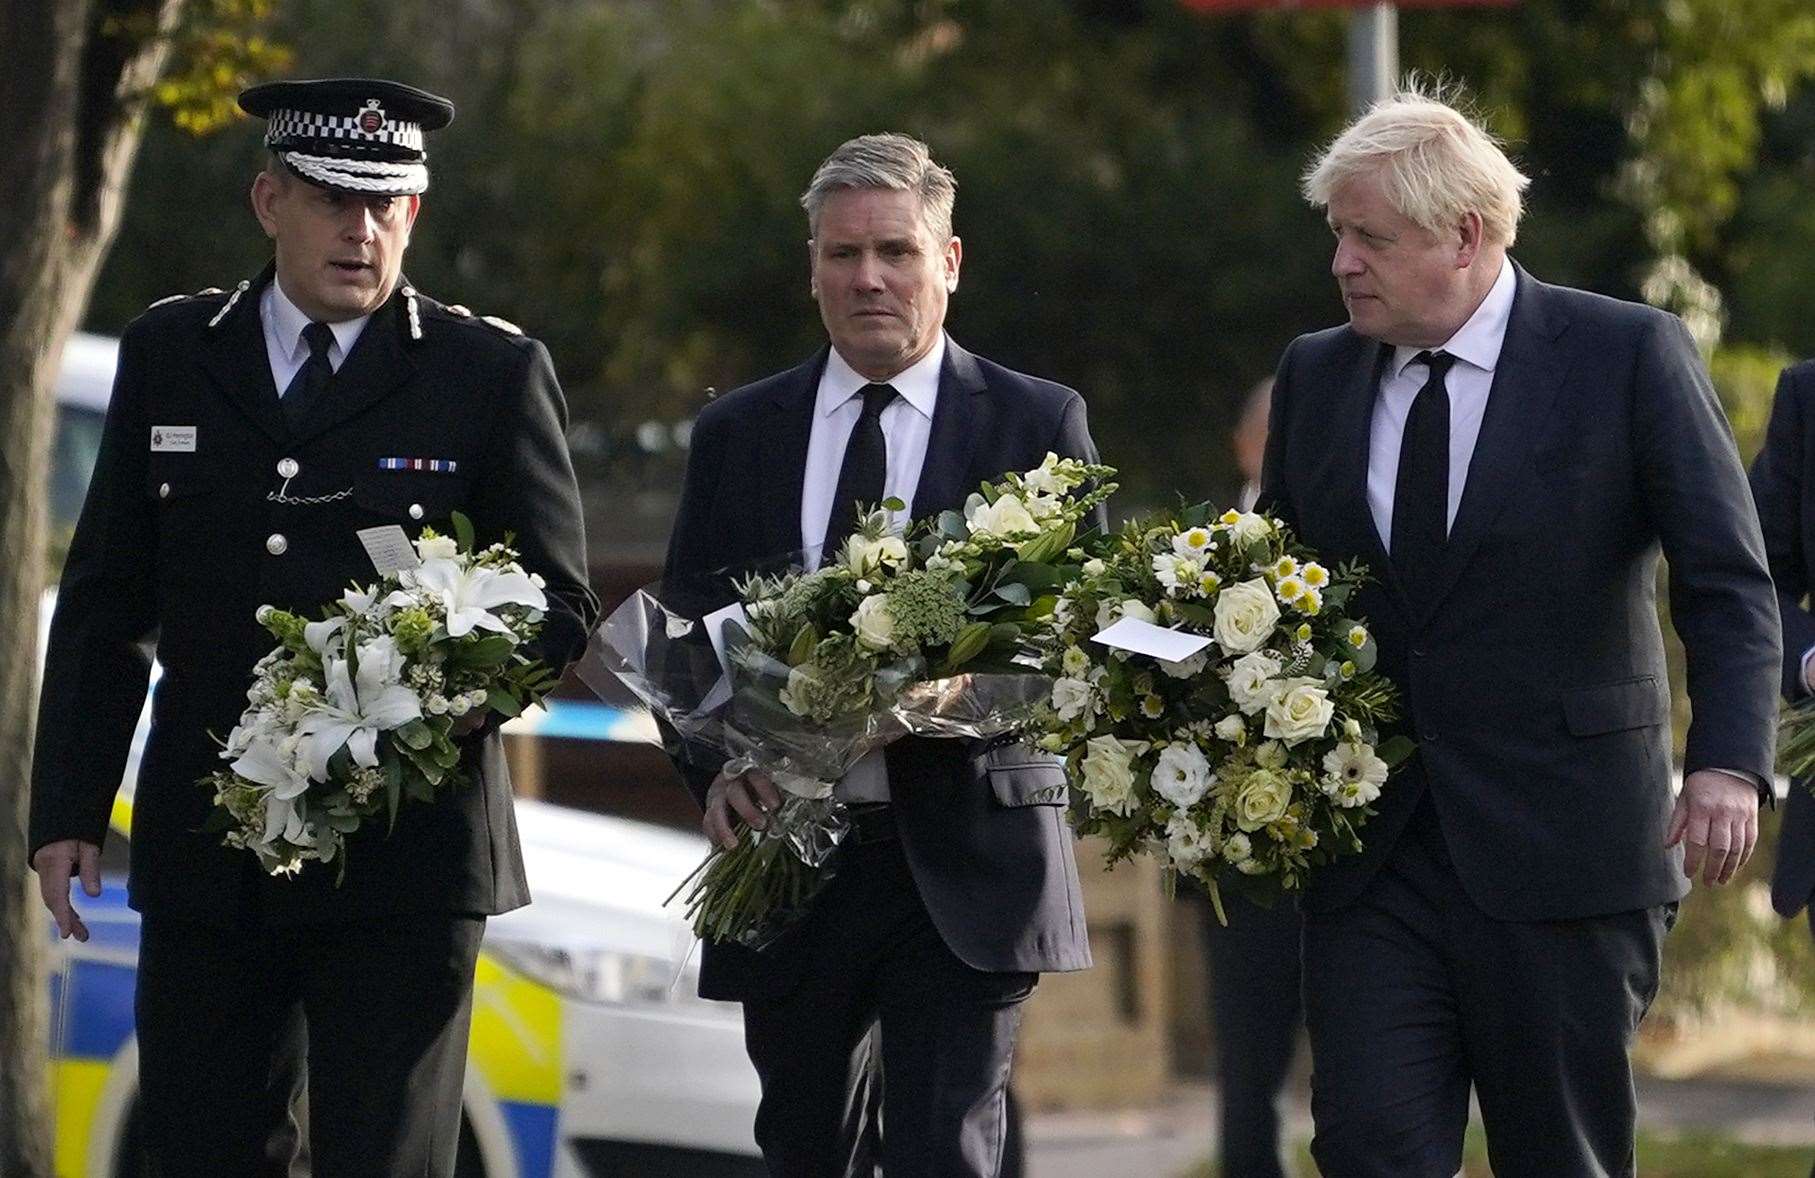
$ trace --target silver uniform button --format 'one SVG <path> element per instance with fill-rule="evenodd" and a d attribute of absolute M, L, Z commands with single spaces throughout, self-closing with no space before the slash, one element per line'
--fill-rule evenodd
<path fill-rule="evenodd" d="M 166 499 L 170 496 L 171 490 L 170 483 L 166 482 L 160 485 L 158 493 L 161 499 Z"/>
<path fill-rule="evenodd" d="M 408 513 L 412 519 L 419 520 L 423 518 L 425 513 L 423 507 L 418 503 L 412 503 L 408 509 Z"/>
<path fill-rule="evenodd" d="M 300 468 L 298 463 L 292 458 L 286 457 L 279 461 L 276 468 L 279 475 L 286 479 L 294 478 L 298 473 Z"/>
<path fill-rule="evenodd" d="M 282 555 L 287 551 L 288 545 L 286 537 L 280 533 L 273 533 L 268 537 L 265 545 L 268 552 L 272 555 Z"/>

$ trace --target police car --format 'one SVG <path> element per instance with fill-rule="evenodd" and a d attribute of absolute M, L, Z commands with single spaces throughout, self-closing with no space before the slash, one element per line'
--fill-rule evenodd
<path fill-rule="evenodd" d="M 696 959 L 689 929 L 663 900 L 708 850 L 703 837 L 520 798 L 515 807 L 534 904 L 489 921 L 477 965 L 458 1178 L 595 1178 L 606 1175 L 713 1178 L 763 1174 L 751 1132 L 759 1086 L 744 1053 L 740 1009 L 696 998 Z M 133 782 L 149 719 L 148 707 L 141 717 L 102 861 L 103 895 L 76 899 L 91 934 L 89 942 L 60 941 L 46 919 L 52 1011 L 51 1078 L 58 1178 L 121 1178 L 138 1173 L 133 998 L 140 922 L 124 900 Z M 53 516 L 67 527 L 79 510 L 111 385 L 116 341 L 80 333 L 71 340 L 59 381 Z M 553 701 L 505 727 L 509 738 L 639 739 L 648 718 L 586 701 Z M 52 590 L 41 613 L 41 648 L 54 598 Z"/>

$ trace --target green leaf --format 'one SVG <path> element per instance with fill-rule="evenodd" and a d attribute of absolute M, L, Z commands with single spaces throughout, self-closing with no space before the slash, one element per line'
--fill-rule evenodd
<path fill-rule="evenodd" d="M 464 553 L 470 553 L 474 551 L 475 545 L 475 531 L 471 521 L 464 513 L 455 510 L 451 515 L 459 550 Z"/>
<path fill-rule="evenodd" d="M 455 668 L 479 668 L 499 666 L 507 663 L 516 650 L 516 643 L 508 636 L 501 634 L 492 634 L 474 641 L 464 641 L 455 645 L 448 657 L 449 665 Z"/>
<path fill-rule="evenodd" d="M 1396 767 L 1410 757 L 1417 747 L 1412 739 L 1404 735 L 1396 735 L 1379 746 L 1376 753 L 1390 766 Z"/>
<path fill-rule="evenodd" d="M 948 539 L 962 540 L 968 536 L 968 532 L 963 515 L 955 510 L 947 510 L 940 513 L 936 525 L 938 533 Z"/>
<path fill-rule="evenodd" d="M 427 723 L 420 719 L 415 719 L 395 729 L 394 734 L 399 744 L 408 750 L 419 751 L 427 748 L 433 743 L 434 733 Z"/>
<path fill-rule="evenodd" d="M 1024 607 L 1029 605 L 1032 600 L 1032 594 L 1026 585 L 1015 583 L 998 585 L 993 592 L 995 596 L 1013 605 Z"/>
<path fill-rule="evenodd" d="M 991 633 L 990 623 L 980 621 L 971 623 L 964 627 L 950 647 L 945 663 L 945 668 L 948 672 L 962 665 L 978 655 L 988 644 Z"/>
<path fill-rule="evenodd" d="M 491 710 L 507 717 L 514 717 L 520 714 L 523 709 L 519 699 L 508 691 L 499 687 L 491 687 L 487 694 L 487 705 Z"/>

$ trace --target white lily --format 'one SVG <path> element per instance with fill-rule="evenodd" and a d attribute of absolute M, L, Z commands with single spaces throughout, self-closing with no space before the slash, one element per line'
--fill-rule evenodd
<path fill-rule="evenodd" d="M 328 644 L 337 636 L 346 623 L 346 617 L 338 615 L 321 621 L 306 623 L 304 630 L 305 643 L 319 656 L 326 656 Z"/>
<path fill-rule="evenodd" d="M 376 743 L 377 733 L 394 729 L 422 716 L 420 704 L 415 694 L 400 682 L 405 657 L 396 647 L 394 640 L 385 635 L 359 647 L 357 675 L 351 674 L 346 660 L 329 654 L 323 657 L 327 691 L 323 702 L 302 719 L 297 728 L 305 736 L 304 761 L 311 779 L 328 781 L 328 760 L 345 746 L 356 764 L 363 767 L 377 766 Z"/>
<path fill-rule="evenodd" d="M 417 583 L 440 601 L 446 616 L 445 627 L 450 638 L 461 638 L 477 628 L 511 635 L 505 622 L 490 611 L 499 606 L 514 604 L 545 611 L 547 604 L 546 595 L 521 571 L 510 572 L 484 567 L 464 567 L 455 560 L 428 560 L 416 572 Z"/>

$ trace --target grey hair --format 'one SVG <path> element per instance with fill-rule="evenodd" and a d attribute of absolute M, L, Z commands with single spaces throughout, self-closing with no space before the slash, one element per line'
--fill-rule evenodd
<path fill-rule="evenodd" d="M 951 238 L 956 182 L 950 170 L 932 160 L 927 144 L 899 132 L 860 136 L 844 142 L 820 165 L 799 201 L 808 215 L 810 231 L 817 236 L 819 216 L 826 200 L 835 190 L 880 189 L 912 192 L 917 197 L 923 222 L 941 246 Z"/>
<path fill-rule="evenodd" d="M 1522 193 L 1531 181 L 1513 165 L 1498 140 L 1438 94 L 1425 94 L 1414 81 L 1392 98 L 1378 102 L 1350 126 L 1316 159 L 1303 177 L 1302 193 L 1311 204 L 1326 207 L 1337 190 L 1364 173 L 1379 173 L 1389 202 L 1405 217 L 1432 233 L 1447 234 L 1471 211 L 1480 215 L 1488 244 L 1511 247 L 1523 209 Z"/>

